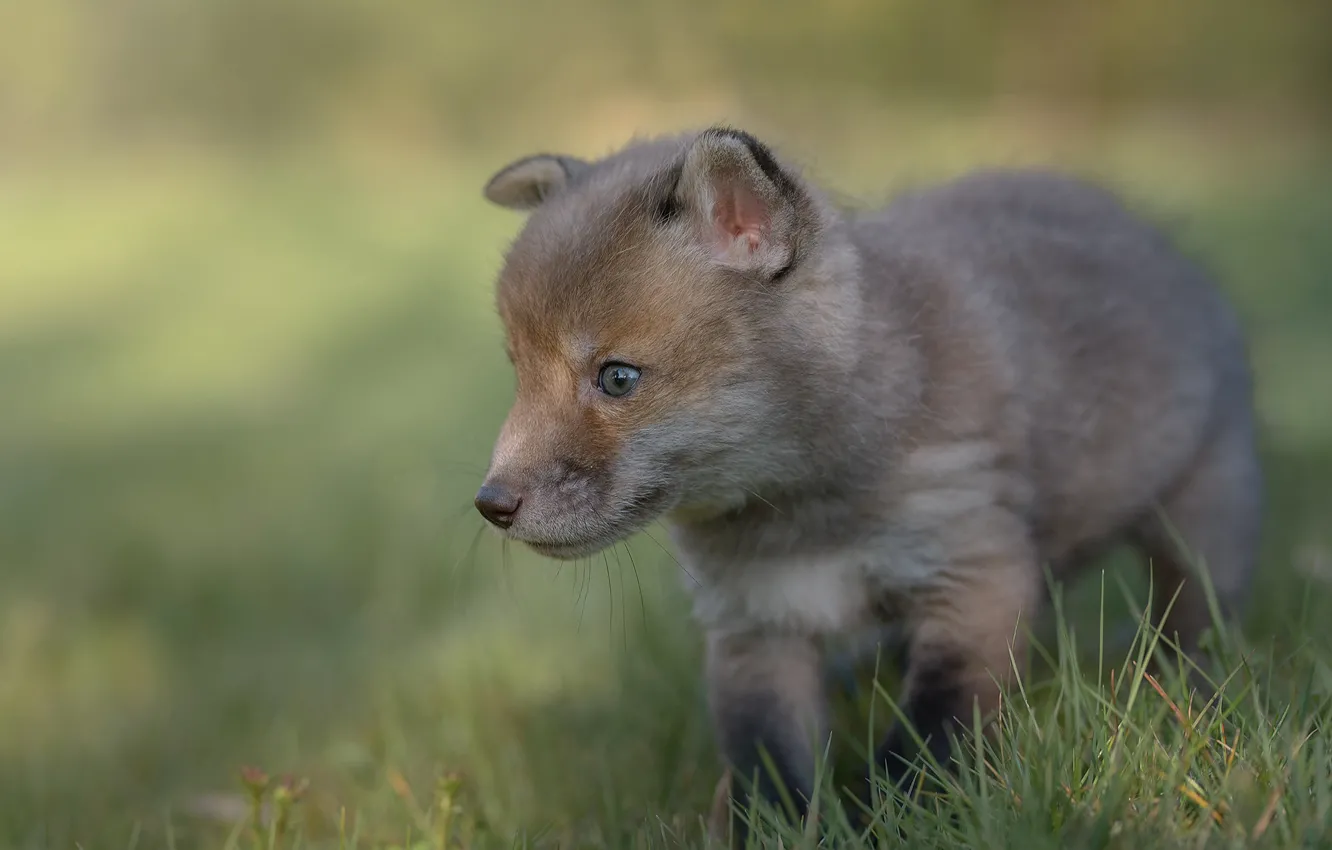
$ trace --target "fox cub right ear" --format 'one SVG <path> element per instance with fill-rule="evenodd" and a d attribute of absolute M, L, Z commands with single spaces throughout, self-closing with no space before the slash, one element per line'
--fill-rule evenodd
<path fill-rule="evenodd" d="M 729 267 L 775 279 L 790 271 L 798 263 L 812 217 L 811 205 L 803 188 L 779 165 L 768 147 L 747 132 L 719 125 L 703 132 L 690 144 L 682 162 L 677 190 L 693 213 L 706 248 L 717 262 Z"/>
<path fill-rule="evenodd" d="M 491 177 L 484 189 L 486 199 L 497 205 L 513 210 L 531 210 L 541 205 L 545 200 L 571 182 L 587 168 L 587 163 L 574 157 L 548 154 L 538 154 L 519 159 L 507 165 Z"/>

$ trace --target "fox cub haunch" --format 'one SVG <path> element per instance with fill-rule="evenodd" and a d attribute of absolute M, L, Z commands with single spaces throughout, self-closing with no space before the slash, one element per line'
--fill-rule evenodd
<path fill-rule="evenodd" d="M 1192 565 L 1204 564 L 1226 615 L 1239 616 L 1254 569 L 1262 507 L 1250 370 L 1240 323 L 1209 277 L 1110 193 L 1074 178 L 1041 171 L 982 170 L 867 211 L 842 209 L 773 148 L 740 129 L 718 128 L 634 142 L 597 161 L 555 154 L 526 157 L 497 172 L 484 191 L 492 202 L 529 213 L 497 276 L 497 304 L 518 386 L 499 436 L 476 507 L 502 534 L 552 558 L 575 559 L 598 552 L 658 521 L 666 523 L 693 592 L 694 615 L 707 636 L 706 678 L 715 733 L 734 777 L 729 796 L 790 797 L 802 815 L 827 729 L 824 646 L 830 639 L 894 628 L 905 646 L 905 713 L 936 759 L 947 759 L 951 726 L 992 710 L 1023 658 L 1024 628 L 1044 604 L 1044 566 L 1068 577 L 1108 544 L 1129 543 L 1148 558 L 1167 633 L 1189 654 L 1210 622 L 1208 600 Z M 877 759 L 892 778 L 902 776 L 916 740 L 899 727 L 887 735 Z"/>

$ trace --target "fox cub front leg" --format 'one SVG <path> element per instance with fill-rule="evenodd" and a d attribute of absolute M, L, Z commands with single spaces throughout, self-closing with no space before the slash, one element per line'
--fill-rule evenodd
<path fill-rule="evenodd" d="M 729 788 L 725 793 L 731 806 L 741 814 L 719 820 L 729 820 L 732 846 L 745 847 L 749 831 L 744 819 L 752 798 L 765 801 L 797 821 L 805 816 L 813 793 L 816 753 L 826 734 L 827 720 L 821 652 L 812 639 L 788 634 L 714 632 L 708 634 L 706 668 L 709 705 L 717 739 L 728 768 Z"/>
<path fill-rule="evenodd" d="M 983 720 L 992 720 L 1003 690 L 1025 670 L 1026 631 L 1042 598 L 1038 563 L 1026 545 L 1018 543 L 1005 546 L 986 546 L 984 554 L 976 551 L 972 558 L 955 561 L 934 591 L 919 599 L 913 616 L 914 626 L 909 648 L 901 709 L 916 735 L 896 721 L 875 753 L 875 767 L 884 772 L 891 783 L 901 788 L 919 754 L 917 735 L 942 769 L 948 769 L 952 753 L 952 735 L 966 735 L 972 728 L 974 710 L 978 708 Z"/>

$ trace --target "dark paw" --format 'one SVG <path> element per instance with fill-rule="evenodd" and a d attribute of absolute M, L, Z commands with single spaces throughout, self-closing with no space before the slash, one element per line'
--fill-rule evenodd
<path fill-rule="evenodd" d="M 751 833 L 749 821 L 752 797 L 747 796 L 735 780 L 733 771 L 727 768 L 715 787 L 707 824 L 708 839 L 715 846 L 741 849 L 749 845 L 760 846 L 758 841 L 750 842 Z M 821 818 L 813 828 L 819 830 L 823 839 L 819 846 L 828 847 L 837 846 L 833 836 L 828 834 L 829 824 L 827 818 Z M 808 815 L 803 806 L 796 821 L 807 834 L 810 829 L 807 820 Z"/>
<path fill-rule="evenodd" d="M 910 795 L 924 782 L 928 782 L 935 771 L 930 759 L 942 770 L 950 770 L 952 747 L 947 728 L 942 723 L 920 734 L 926 735 L 924 752 L 919 748 L 914 738 L 897 723 L 875 753 L 875 766 L 888 781 L 901 792 Z"/>

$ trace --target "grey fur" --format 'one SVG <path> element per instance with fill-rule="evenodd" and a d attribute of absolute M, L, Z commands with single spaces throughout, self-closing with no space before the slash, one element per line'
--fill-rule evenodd
<path fill-rule="evenodd" d="M 900 623 L 909 636 L 906 705 L 937 713 L 920 721 L 943 735 L 953 714 L 970 721 L 972 700 L 988 711 L 1022 655 L 1023 628 L 1044 602 L 1042 564 L 1068 577 L 1109 544 L 1129 541 L 1154 560 L 1157 598 L 1170 597 L 1188 573 L 1184 554 L 1170 546 L 1154 511 L 1160 507 L 1208 569 L 1224 609 L 1236 617 L 1249 590 L 1260 535 L 1261 489 L 1249 365 L 1239 322 L 1208 275 L 1108 192 L 1072 177 L 1039 171 L 983 170 L 863 212 L 838 208 L 790 163 L 764 167 L 770 149 L 733 130 L 631 143 L 537 206 L 511 249 L 498 283 L 499 305 L 519 376 L 518 398 L 496 446 L 489 477 L 523 490 L 523 507 L 506 534 L 554 557 L 586 556 L 662 518 L 670 529 L 711 646 L 707 673 L 719 736 L 730 765 L 752 766 L 755 745 L 783 755 L 783 780 L 807 794 L 823 736 L 824 698 L 807 660 L 828 639 Z M 718 243 L 717 198 L 734 189 L 768 216 L 758 242 Z M 1191 653 L 1210 618 L 1197 580 L 1185 581 L 1166 626 Z M 644 366 L 641 384 L 625 399 L 600 397 L 588 379 L 608 356 Z"/>
<path fill-rule="evenodd" d="M 483 193 L 488 200 L 500 206 L 517 210 L 531 210 L 539 206 L 547 199 L 573 181 L 586 169 L 586 162 L 574 157 L 543 154 L 537 154 L 517 160 L 492 176 L 484 188 Z"/>

